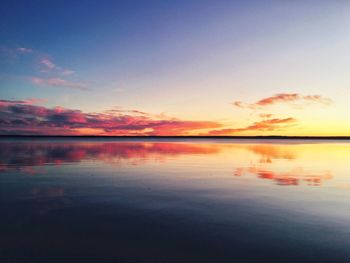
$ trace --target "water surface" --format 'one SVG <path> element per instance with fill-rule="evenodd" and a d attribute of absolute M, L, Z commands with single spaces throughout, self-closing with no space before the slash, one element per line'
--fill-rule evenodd
<path fill-rule="evenodd" d="M 200 140 L 180 140 L 46 139 L 1 139 L 0 144 L 0 262 L 350 262 L 350 143 L 338 141 L 298 141 Z"/>

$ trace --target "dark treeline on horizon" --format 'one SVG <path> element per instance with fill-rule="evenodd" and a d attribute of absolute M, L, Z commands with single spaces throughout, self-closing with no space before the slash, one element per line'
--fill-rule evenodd
<path fill-rule="evenodd" d="M 310 139 L 311 140 L 350 140 L 350 136 L 281 136 L 277 135 L 257 136 L 157 136 L 153 135 L 147 136 L 114 136 L 92 135 L 0 135 L 0 138 L 98 138 L 133 139 L 189 139 L 277 139 L 275 140 L 281 139 L 306 140 Z"/>

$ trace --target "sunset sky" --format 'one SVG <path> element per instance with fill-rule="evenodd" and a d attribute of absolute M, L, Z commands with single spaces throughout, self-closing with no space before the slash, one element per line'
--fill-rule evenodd
<path fill-rule="evenodd" d="M 233 1 L 163 1 L 12 1 L 2 1 L 0 12 L 0 134 L 77 135 L 313 135 L 350 135 L 350 1 L 333 0 Z"/>

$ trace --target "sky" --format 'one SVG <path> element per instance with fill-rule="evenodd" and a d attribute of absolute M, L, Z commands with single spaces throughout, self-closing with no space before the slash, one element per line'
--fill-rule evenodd
<path fill-rule="evenodd" d="M 151 1 L 63 1 L 8 1 L 4 0 L 0 9 L 0 134 L 71 135 L 249 135 L 342 136 L 350 134 L 350 107 L 348 101 L 350 93 L 350 19 L 350 2 L 339 0 L 330 1 L 314 0 L 205 1 Z"/>

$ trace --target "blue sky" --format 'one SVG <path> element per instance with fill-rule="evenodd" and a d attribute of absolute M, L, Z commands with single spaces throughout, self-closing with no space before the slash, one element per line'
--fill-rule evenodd
<path fill-rule="evenodd" d="M 349 129 L 338 124 L 347 117 L 348 74 L 349 62 L 350 27 L 348 17 L 350 6 L 348 1 L 287 1 L 5 1 L 0 12 L 0 45 L 1 49 L 0 76 L 0 97 L 4 100 L 23 100 L 31 98 L 45 99 L 43 106 L 51 108 L 56 106 L 88 112 L 100 112 L 118 107 L 125 109 L 137 109 L 154 114 L 160 114 L 183 119 L 220 122 L 233 129 L 259 121 L 255 113 L 233 107 L 231 103 L 238 100 L 251 103 L 279 94 L 318 95 L 332 99 L 334 105 L 326 109 L 313 106 L 302 111 L 288 105 L 264 110 L 278 118 L 297 117 L 304 134 L 319 133 L 311 128 L 326 125 L 323 120 L 317 120 L 319 115 L 327 116 L 327 120 L 338 125 L 332 134 Z M 18 51 L 24 47 L 31 52 Z M 289 128 L 290 133 L 297 132 Z"/>

